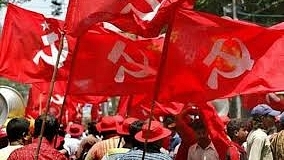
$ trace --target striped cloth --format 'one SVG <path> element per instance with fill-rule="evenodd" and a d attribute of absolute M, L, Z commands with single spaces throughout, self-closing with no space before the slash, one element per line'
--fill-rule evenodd
<path fill-rule="evenodd" d="M 101 160 L 103 156 L 107 153 L 107 151 L 113 148 L 117 148 L 119 141 L 120 137 L 119 136 L 115 136 L 105 140 L 100 141 L 93 145 L 91 149 L 89 151 L 85 159 L 86 160 Z M 124 145 L 124 140 L 123 143 L 119 144 L 122 146 Z"/>
<path fill-rule="evenodd" d="M 120 160 L 140 160 L 142 159 L 143 151 L 141 150 L 133 150 L 129 152 L 128 152 L 122 156 L 122 157 L 118 159 Z M 146 153 L 145 156 L 144 160 L 172 160 L 172 159 L 169 155 L 162 153 Z"/>

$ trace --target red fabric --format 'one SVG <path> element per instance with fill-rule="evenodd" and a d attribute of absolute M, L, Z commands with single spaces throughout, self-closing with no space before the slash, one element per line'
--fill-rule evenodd
<path fill-rule="evenodd" d="M 35 119 L 40 115 L 44 113 L 46 109 L 46 104 L 48 100 L 49 83 L 36 83 L 32 85 L 32 86 L 29 93 L 29 97 L 26 109 L 25 110 L 26 117 Z M 54 89 L 50 102 L 50 106 L 49 113 L 53 115 L 58 119 L 60 115 L 60 111 L 63 103 L 66 85 L 66 82 L 61 81 L 60 83 L 59 81 L 55 83 Z M 67 104 L 67 108 L 68 112 L 65 111 L 63 115 L 63 123 L 67 123 L 66 118 L 75 117 L 76 113 L 76 110 L 72 104 L 72 106 L 68 105 L 71 103 Z"/>
<path fill-rule="evenodd" d="M 82 1 L 78 0 L 74 0 L 69 2 L 66 18 L 66 28 L 68 32 L 76 33 L 77 35 L 83 33 L 93 24 L 100 22 L 107 21 L 114 24 L 123 30 L 133 33 L 147 34 L 158 35 L 165 23 L 168 19 L 168 15 L 170 14 L 174 5 L 178 0 L 156 0 L 150 1 L 142 0 L 131 0 L 127 1 L 107 0 L 109 1 L 101 0 L 88 0 Z M 159 8 L 157 16 L 154 11 L 157 6 Z M 155 22 L 150 25 L 146 22 L 151 21 L 151 20 Z M 151 14 L 152 18 L 155 16 L 153 20 L 149 18 L 149 14 Z M 194 2 L 190 1 L 191 8 Z M 148 24 L 147 27 L 144 25 Z M 147 32 L 144 31 L 147 30 Z"/>
<path fill-rule="evenodd" d="M 143 120 L 145 120 L 149 118 L 149 112 L 144 109 L 141 105 L 144 104 L 149 103 L 150 105 L 150 102 L 147 96 L 143 95 L 137 95 L 133 96 L 121 96 L 119 102 L 117 109 L 117 113 L 122 116 L 125 117 L 134 117 Z"/>
<path fill-rule="evenodd" d="M 61 153 L 54 148 L 52 144 L 51 144 L 44 138 L 43 137 L 42 141 L 39 154 L 38 160 L 67 160 L 67 158 Z M 35 159 L 35 152 L 37 148 L 38 144 L 38 139 L 35 139 L 32 144 L 29 144 L 12 152 L 9 157 L 8 160 L 30 160 Z"/>
<path fill-rule="evenodd" d="M 60 35 L 59 31 L 63 26 L 63 22 L 55 19 L 47 18 L 40 14 L 23 9 L 12 4 L 8 4 L 7 13 L 6 15 L 2 33 L 0 57 L 0 75 L 18 82 L 25 83 L 29 83 L 50 81 L 53 73 L 53 70 L 58 52 Z M 57 79 L 66 79 L 69 73 L 72 49 L 74 45 L 75 40 L 68 36 L 63 46 L 63 50 L 60 61 L 61 66 L 58 70 Z M 35 56 L 43 54 L 37 60 Z M 46 22 L 48 26 L 44 26 L 44 22 Z M 54 38 L 50 38 L 51 34 Z"/>
<path fill-rule="evenodd" d="M 150 113 L 151 109 L 151 96 L 147 95 L 135 95 L 131 96 L 122 96 L 120 99 L 117 111 L 118 114 L 123 116 L 125 117 L 129 116 L 130 117 L 136 117 L 136 118 L 145 120 L 145 119 L 149 118 Z M 153 110 L 153 115 L 156 120 L 159 116 L 172 115 L 178 115 L 182 110 L 184 106 L 184 104 L 183 103 L 171 102 L 163 104 L 156 102 L 154 107 Z"/>
<path fill-rule="evenodd" d="M 222 97 L 230 97 L 235 95 L 253 93 L 261 91 L 266 92 L 276 91 L 284 89 L 284 85 L 283 81 L 284 75 L 284 67 L 279 67 L 284 61 L 284 40 L 283 36 L 284 30 L 278 30 L 268 29 L 258 26 L 225 19 L 209 14 L 189 10 L 181 8 L 177 10 L 171 34 L 171 42 L 167 44 L 168 52 L 161 84 L 160 100 L 177 101 L 189 101 L 197 103 L 202 101 L 206 101 Z M 224 58 L 231 58 L 230 62 Z M 223 55 L 219 55 L 222 51 Z M 212 78 L 210 82 L 208 78 Z"/>
<path fill-rule="evenodd" d="M 78 47 L 78 51 L 75 58 L 76 60 L 73 66 L 72 73 L 70 79 L 71 86 L 70 87 L 70 94 L 75 95 L 84 94 L 113 96 L 114 95 L 127 95 L 137 93 L 153 92 L 153 87 L 159 64 L 163 39 L 164 38 L 152 39 L 147 39 L 139 41 L 131 40 L 113 32 L 97 28 L 94 28 L 80 38 L 80 43 Z"/>
<path fill-rule="evenodd" d="M 259 104 L 266 104 L 272 107 L 273 109 L 281 111 L 284 109 L 284 99 L 280 97 L 273 93 L 267 93 L 269 94 L 263 93 L 253 93 L 255 94 L 251 94 L 241 95 L 242 101 L 242 106 L 247 109 L 250 110 L 254 107 Z M 270 96 L 272 94 L 278 97 L 277 99 Z"/>
<path fill-rule="evenodd" d="M 196 142 L 195 138 L 195 134 L 193 130 L 189 125 L 191 122 L 189 115 L 195 115 L 197 114 L 197 110 L 190 107 L 184 107 L 180 114 L 177 115 L 176 122 L 176 128 L 178 133 L 182 140 L 176 156 L 175 159 L 176 160 L 184 160 L 187 156 L 189 147 L 195 143 Z"/>
<path fill-rule="evenodd" d="M 82 1 L 78 0 L 74 0 L 69 2 L 66 18 L 66 29 L 71 31 L 75 29 L 79 25 L 88 21 L 88 17 L 93 14 L 96 13 L 100 13 L 119 14 L 126 14 L 122 12 L 124 11 L 123 10 L 127 5 L 131 5 L 139 11 L 145 12 L 149 12 L 153 11 L 153 10 L 150 4 L 149 4 L 145 1 L 139 1 L 135 0 L 130 2 L 128 1 L 124 1 L 110 0 L 106 1 L 102 0 L 88 0 Z M 152 2 L 153 7 L 157 7 L 157 4 L 153 3 L 154 1 Z M 132 13 L 133 15 L 133 12 L 129 12 L 132 10 L 128 10 L 130 11 L 127 13 Z M 156 2 L 159 3 L 159 1 Z"/>
<path fill-rule="evenodd" d="M 83 105 L 87 103 L 92 104 L 96 109 L 95 105 L 96 105 L 106 100 L 106 97 L 98 96 L 67 96 L 65 103 L 63 114 L 62 121 L 65 124 L 70 121 L 75 121 L 80 122 L 82 117 L 82 109 Z M 31 88 L 29 93 L 29 97 L 27 106 L 25 110 L 26 117 L 35 119 L 40 115 L 45 112 L 46 104 L 48 96 L 49 88 L 50 83 L 34 83 Z M 49 112 L 54 115 L 55 115 L 55 117 L 59 118 L 60 114 L 60 112 L 63 102 L 66 88 L 66 84 L 67 85 L 65 81 L 56 81 L 55 84 L 53 92 L 51 99 L 50 108 Z"/>
<path fill-rule="evenodd" d="M 223 123 L 222 121 L 215 110 L 213 106 L 209 106 L 208 104 L 200 104 L 199 107 L 200 113 L 202 118 L 206 125 L 210 135 L 210 137 L 219 155 L 220 160 L 225 160 L 226 155 L 228 147 L 229 147 L 231 142 L 230 141 L 227 136 L 224 129 L 225 128 Z"/>

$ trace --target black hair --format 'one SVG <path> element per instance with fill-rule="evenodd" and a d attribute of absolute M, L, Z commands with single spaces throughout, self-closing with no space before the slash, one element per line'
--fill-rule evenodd
<path fill-rule="evenodd" d="M 242 128 L 246 128 L 246 126 L 245 122 L 244 122 L 240 119 L 232 119 L 227 125 L 227 133 L 230 138 L 233 139 L 235 138 L 235 131 L 239 131 L 241 127 Z"/>
<path fill-rule="evenodd" d="M 21 118 L 12 118 L 8 123 L 6 129 L 7 135 L 10 143 L 15 141 L 20 140 L 27 134 L 29 133 L 29 127 L 30 123 L 27 119 Z"/>
<path fill-rule="evenodd" d="M 261 128 L 263 129 L 263 117 L 265 116 L 259 115 L 253 115 L 252 118 L 252 129 L 256 129 Z"/>
<path fill-rule="evenodd" d="M 53 115 L 47 114 L 43 136 L 44 137 L 49 141 L 51 142 L 56 134 L 59 128 L 59 123 L 58 121 Z M 34 135 L 36 137 L 38 137 L 40 134 L 41 129 L 43 120 L 45 116 L 44 114 L 36 118 L 35 122 Z"/>
<path fill-rule="evenodd" d="M 141 120 L 137 120 L 130 124 L 129 131 L 131 137 L 133 137 L 133 146 L 138 148 L 142 148 L 144 147 L 144 143 L 142 143 L 138 141 L 134 138 L 137 133 L 142 130 L 142 127 L 144 123 L 145 122 Z"/>
<path fill-rule="evenodd" d="M 176 119 L 174 115 L 166 115 L 165 117 L 164 115 L 163 123 L 165 126 L 166 127 L 171 124 L 176 122 Z"/>
<path fill-rule="evenodd" d="M 94 135 L 94 136 L 99 135 L 100 135 L 100 134 L 97 129 L 96 127 L 97 121 L 91 121 L 93 122 L 89 122 L 87 125 L 88 133 Z"/>
<path fill-rule="evenodd" d="M 206 129 L 206 128 L 202 120 L 200 119 L 194 119 L 190 124 L 191 128 L 196 131 L 196 130 L 205 129 Z"/>

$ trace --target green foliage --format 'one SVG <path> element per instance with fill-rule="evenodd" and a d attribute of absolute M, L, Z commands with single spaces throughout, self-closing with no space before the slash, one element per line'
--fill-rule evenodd
<path fill-rule="evenodd" d="M 223 6 L 225 6 L 233 1 L 229 0 L 197 0 L 195 5 L 195 9 L 198 10 L 206 12 L 214 13 L 218 15 L 223 15 Z"/>
<path fill-rule="evenodd" d="M 266 26 L 270 26 L 274 24 L 279 23 L 284 21 L 284 0 L 236 0 L 237 6 L 237 15 L 238 19 L 249 21 L 262 25 Z M 226 7 L 230 9 L 228 10 L 232 10 L 231 8 L 232 0 L 197 0 L 196 2 L 195 9 L 201 11 L 213 13 L 219 15 L 224 15 L 224 12 L 223 7 L 228 6 Z M 232 16 L 232 11 L 228 14 Z"/>

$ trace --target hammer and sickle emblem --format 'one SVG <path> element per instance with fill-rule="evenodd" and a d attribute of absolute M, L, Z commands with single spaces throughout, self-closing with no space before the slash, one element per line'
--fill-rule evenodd
<path fill-rule="evenodd" d="M 108 60 L 109 60 L 115 64 L 116 64 L 119 59 L 121 56 L 124 57 L 127 62 L 132 64 L 142 69 L 139 71 L 133 71 L 128 69 L 123 66 L 120 66 L 114 79 L 116 83 L 123 83 L 125 78 L 125 72 L 134 77 L 139 78 L 143 78 L 148 76 L 149 75 L 156 75 L 157 71 L 153 69 L 149 66 L 149 61 L 145 54 L 141 51 L 139 52 L 143 55 L 144 59 L 143 64 L 138 63 L 133 60 L 128 54 L 124 52 L 126 45 L 125 43 L 121 41 L 117 41 L 114 46 L 112 50 L 109 54 L 108 56 Z"/>
<path fill-rule="evenodd" d="M 51 102 L 52 102 L 58 105 L 62 105 L 64 100 L 64 96 L 58 95 L 60 94 L 55 94 L 55 95 L 51 97 Z"/>
<path fill-rule="evenodd" d="M 122 9 L 120 13 L 123 14 L 125 14 L 130 13 L 131 9 L 140 19 L 145 20 L 151 20 L 154 16 L 160 6 L 161 5 L 159 1 L 155 0 L 145 0 L 147 4 L 149 4 L 153 11 L 153 12 L 148 13 L 144 13 L 140 11 L 136 8 L 135 7 L 135 6 L 130 3 L 129 3 Z"/>
<path fill-rule="evenodd" d="M 218 74 L 219 74 L 226 78 L 235 78 L 241 75 L 247 70 L 251 70 L 255 61 L 250 58 L 250 54 L 246 46 L 237 38 L 233 38 L 231 39 L 239 43 L 242 55 L 241 59 L 222 51 L 222 47 L 226 41 L 226 39 L 218 39 L 214 44 L 211 51 L 203 61 L 203 63 L 207 65 L 208 66 L 212 64 L 218 55 L 219 56 L 223 58 L 223 59 L 232 64 L 234 64 L 235 68 L 230 72 L 226 72 L 222 71 L 215 67 L 212 71 L 208 79 L 207 84 L 211 89 L 218 89 L 218 80 L 217 78 Z"/>
<path fill-rule="evenodd" d="M 50 46 L 51 50 L 52 56 L 47 55 L 43 50 L 38 51 L 36 55 L 34 56 L 33 61 L 34 63 L 38 65 L 39 63 L 40 58 L 48 64 L 53 65 L 53 66 L 56 65 L 57 55 L 58 57 L 59 52 L 57 48 L 56 47 L 55 42 L 59 40 L 59 39 L 58 35 L 53 32 L 52 33 L 45 35 L 44 35 L 41 37 L 42 41 L 45 46 Z M 67 59 L 68 53 L 68 43 L 66 37 L 64 37 L 63 43 L 63 47 L 62 52 L 60 56 L 59 61 L 58 68 L 62 67 L 64 64 L 63 62 Z"/>
<path fill-rule="evenodd" d="M 52 96 L 50 101 L 50 107 L 49 112 L 54 115 L 54 116 L 58 118 L 60 115 L 60 110 L 58 106 L 61 106 L 62 105 L 64 100 L 64 96 L 58 95 L 60 94 L 54 94 L 56 95 Z M 53 103 L 56 105 L 52 105 L 51 103 Z"/>

